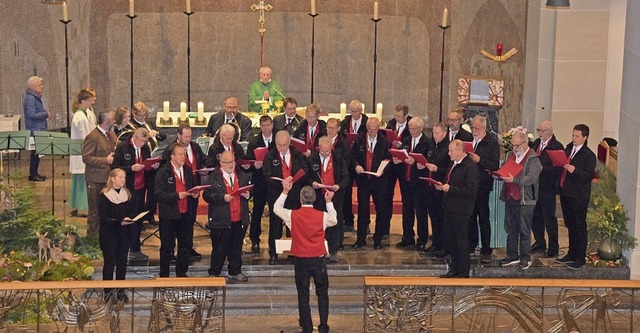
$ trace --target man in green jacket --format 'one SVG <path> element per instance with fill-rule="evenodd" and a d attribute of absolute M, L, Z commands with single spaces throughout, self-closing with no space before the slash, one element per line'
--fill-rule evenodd
<path fill-rule="evenodd" d="M 285 99 L 285 95 L 281 84 L 277 81 L 271 79 L 272 73 L 271 67 L 266 66 L 262 66 L 259 71 L 260 79 L 252 84 L 248 93 L 248 107 L 250 111 L 257 112 L 262 112 L 262 106 L 263 101 L 270 103 L 269 112 L 276 111 L 275 101 L 281 101 Z"/>

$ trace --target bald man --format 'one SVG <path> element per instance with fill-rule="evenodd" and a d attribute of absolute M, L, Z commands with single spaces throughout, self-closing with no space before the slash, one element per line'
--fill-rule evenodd
<path fill-rule="evenodd" d="M 280 83 L 272 78 L 272 69 L 268 66 L 262 66 L 259 71 L 259 80 L 254 82 L 251 86 L 248 93 L 248 102 L 249 110 L 255 112 L 262 112 L 262 101 L 269 103 L 269 112 L 276 111 L 275 105 L 275 101 L 282 101 L 285 97 L 284 90 Z"/>

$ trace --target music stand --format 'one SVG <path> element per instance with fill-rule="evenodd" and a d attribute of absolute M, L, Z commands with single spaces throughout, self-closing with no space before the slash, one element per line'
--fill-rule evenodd
<path fill-rule="evenodd" d="M 39 131 L 35 131 L 34 136 L 36 148 L 36 154 L 43 155 L 51 155 L 52 159 L 51 166 L 52 170 L 51 185 L 52 209 L 52 214 L 55 215 L 55 188 L 54 184 L 55 174 L 54 156 L 58 155 L 64 157 L 72 154 L 77 155 L 81 154 L 82 148 L 82 139 L 70 139 L 66 133 Z M 64 177 L 63 178 L 63 191 L 65 186 Z M 63 213 L 67 208 L 63 207 Z M 64 214 L 66 218 L 66 211 Z"/>
<path fill-rule="evenodd" d="M 15 150 L 23 150 L 27 149 L 30 135 L 30 130 L 24 130 L 22 131 L 6 131 L 0 132 L 0 150 L 4 151 Z M 3 173 L 3 155 L 4 154 L 0 153 L 0 173 Z M 10 165 L 8 162 L 7 167 L 7 182 L 9 181 L 10 175 Z"/>

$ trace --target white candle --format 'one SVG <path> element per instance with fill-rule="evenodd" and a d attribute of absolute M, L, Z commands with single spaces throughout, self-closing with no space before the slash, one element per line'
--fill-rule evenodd
<path fill-rule="evenodd" d="M 68 10 L 66 1 L 62 3 L 63 17 L 63 21 L 68 21 Z"/>
<path fill-rule="evenodd" d="M 340 106 L 340 118 L 343 119 L 346 117 L 346 103 L 341 103 Z"/>
<path fill-rule="evenodd" d="M 204 119 L 204 105 L 201 101 L 197 103 L 198 120 L 201 121 Z"/>
<path fill-rule="evenodd" d="M 164 121 L 169 120 L 170 116 L 169 117 L 170 106 L 170 102 L 168 101 L 164 101 L 163 104 L 163 119 L 166 120 Z"/>
<path fill-rule="evenodd" d="M 311 13 L 312 15 L 316 15 L 316 5 L 315 0 L 311 0 Z"/>
<path fill-rule="evenodd" d="M 379 18 L 379 5 L 377 1 L 375 2 L 374 3 L 374 20 L 378 20 Z"/>
<path fill-rule="evenodd" d="M 190 0 L 186 0 L 186 13 L 191 13 L 191 2 Z"/>
<path fill-rule="evenodd" d="M 376 108 L 376 115 L 380 120 L 382 119 L 382 115 L 383 105 L 382 103 L 377 103 Z"/>
<path fill-rule="evenodd" d="M 446 7 L 443 12 L 442 21 L 442 25 L 440 25 L 444 28 L 448 27 L 448 10 Z"/>
<path fill-rule="evenodd" d="M 365 105 L 364 103 L 361 103 L 362 109 L 362 113 L 364 114 L 366 110 Z"/>
<path fill-rule="evenodd" d="M 185 120 L 187 118 L 186 114 L 187 110 L 187 104 L 185 102 L 181 102 L 180 105 L 180 118 L 181 120 Z"/>
<path fill-rule="evenodd" d="M 134 0 L 129 0 L 129 16 L 133 17 L 134 15 L 135 17 L 134 4 Z"/>

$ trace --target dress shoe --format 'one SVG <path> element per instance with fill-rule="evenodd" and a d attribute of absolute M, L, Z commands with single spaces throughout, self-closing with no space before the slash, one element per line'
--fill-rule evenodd
<path fill-rule="evenodd" d="M 530 249 L 531 253 L 545 253 L 546 249 L 545 247 L 534 245 L 532 245 Z"/>
<path fill-rule="evenodd" d="M 273 265 L 277 264 L 278 256 L 276 255 L 271 255 L 268 262 L 269 265 Z"/>
<path fill-rule="evenodd" d="M 403 241 L 396 243 L 396 247 L 399 248 L 407 247 L 416 245 L 412 242 L 408 242 L 410 241 L 401 240 Z"/>
<path fill-rule="evenodd" d="M 554 258 L 558 256 L 558 251 L 552 251 L 550 250 L 546 252 L 545 255 L 546 258 Z"/>
<path fill-rule="evenodd" d="M 34 175 L 36 176 L 30 176 L 28 177 L 29 181 L 33 181 L 40 182 L 45 180 L 46 178 L 46 177 L 38 175 Z"/>
<path fill-rule="evenodd" d="M 128 261 L 131 262 L 135 262 L 148 261 L 149 257 L 145 254 L 141 252 L 130 252 L 128 255 Z"/>
<path fill-rule="evenodd" d="M 451 271 L 446 272 L 448 273 L 438 276 L 441 278 L 452 278 L 457 277 L 457 274 Z"/>
<path fill-rule="evenodd" d="M 344 249 L 344 245 L 342 244 L 341 244 L 338 246 L 338 250 L 341 251 L 345 250 Z"/>
<path fill-rule="evenodd" d="M 563 256 L 565 257 L 560 258 L 556 258 L 554 261 L 555 263 L 568 265 L 569 264 L 573 263 L 573 259 L 567 255 Z"/>
<path fill-rule="evenodd" d="M 259 243 L 252 243 L 251 250 L 254 253 L 258 253 L 260 252 L 260 248 Z"/>
<path fill-rule="evenodd" d="M 339 262 L 338 261 L 337 254 L 335 253 L 331 254 L 330 253 L 329 261 L 333 263 Z"/>
<path fill-rule="evenodd" d="M 202 258 L 202 255 L 193 248 L 192 247 L 190 254 L 191 259 L 198 259 Z"/>
<path fill-rule="evenodd" d="M 581 268 L 584 267 L 584 262 L 574 261 L 568 264 L 567 265 L 568 268 L 576 270 Z"/>
<path fill-rule="evenodd" d="M 242 273 L 240 273 L 236 275 L 227 275 L 227 278 L 230 280 L 234 280 L 240 282 L 246 282 L 248 281 L 248 277 Z"/>
<path fill-rule="evenodd" d="M 490 254 L 481 254 L 480 262 L 484 264 L 488 264 L 492 262 L 492 255 Z"/>
<path fill-rule="evenodd" d="M 375 243 L 373 247 L 375 251 L 376 250 L 382 249 L 382 245 L 379 243 Z"/>
<path fill-rule="evenodd" d="M 356 241 L 352 246 L 354 249 L 358 249 L 363 247 L 366 246 L 366 241 L 360 240 Z"/>

